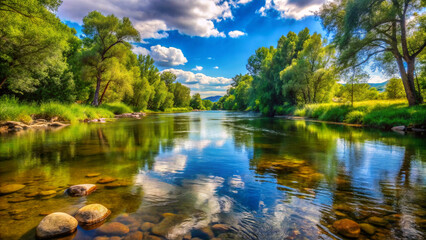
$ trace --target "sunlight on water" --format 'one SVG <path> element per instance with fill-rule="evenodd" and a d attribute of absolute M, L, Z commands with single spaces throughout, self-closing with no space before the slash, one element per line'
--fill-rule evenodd
<path fill-rule="evenodd" d="M 121 222 L 129 228 L 130 232 L 141 231 L 147 240 L 155 236 L 170 239 L 181 239 L 189 233 L 194 238 L 209 239 L 216 237 L 223 239 L 325 239 L 343 238 L 332 225 L 336 220 L 347 218 L 359 223 L 367 223 L 374 229 L 373 233 L 361 232 L 360 239 L 421 239 L 425 237 L 426 219 L 426 139 L 414 136 L 402 136 L 395 133 L 300 121 L 264 118 L 248 113 L 211 112 L 151 115 L 141 120 L 124 120 L 113 123 L 76 125 L 59 131 L 43 132 L 32 132 L 0 136 L 0 187 L 14 183 L 26 185 L 23 189 L 0 197 L 0 239 L 34 239 L 36 227 L 44 215 L 57 211 L 73 214 L 81 207 L 93 203 L 101 203 L 113 212 L 106 222 Z M 63 193 L 71 184 L 95 183 L 99 189 L 87 197 L 69 197 Z M 79 227 L 73 239 L 93 239 L 101 234 L 96 230 L 86 230 Z M 103 177 L 117 178 L 118 188 L 96 182 Z M 148 222 L 156 225 L 157 231 L 143 229 L 142 225 Z M 101 173 L 96 178 L 85 177 L 91 173 Z M 57 193 L 44 196 L 41 192 L 52 191 Z M 220 229 L 216 224 L 223 224 L 227 229 Z"/>

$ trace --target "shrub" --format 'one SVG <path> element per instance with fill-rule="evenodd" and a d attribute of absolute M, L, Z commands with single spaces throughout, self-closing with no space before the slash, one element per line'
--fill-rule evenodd
<path fill-rule="evenodd" d="M 349 112 L 345 117 L 344 122 L 347 123 L 358 124 L 362 124 L 364 119 L 365 113 L 357 110 L 356 110 Z"/>

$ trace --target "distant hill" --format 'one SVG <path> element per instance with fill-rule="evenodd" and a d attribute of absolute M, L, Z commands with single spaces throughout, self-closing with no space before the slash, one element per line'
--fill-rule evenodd
<path fill-rule="evenodd" d="M 211 97 L 207 97 L 202 100 L 209 100 L 213 102 L 217 102 L 222 96 L 209 96 Z"/>
<path fill-rule="evenodd" d="M 370 83 L 368 84 L 372 87 L 374 87 L 380 92 L 381 92 L 385 91 L 386 85 L 389 82 L 387 81 L 380 83 Z"/>

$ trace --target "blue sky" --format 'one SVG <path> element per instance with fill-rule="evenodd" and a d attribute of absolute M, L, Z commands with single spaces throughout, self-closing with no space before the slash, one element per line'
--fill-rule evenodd
<path fill-rule="evenodd" d="M 240 73 L 247 73 L 245 66 L 249 57 L 254 53 L 257 48 L 264 46 L 276 46 L 278 39 L 290 31 L 298 32 L 307 26 L 311 32 L 318 32 L 326 37 L 319 21 L 313 16 L 313 12 L 319 9 L 324 0 L 160 0 L 64 0 L 58 11 L 59 17 L 71 27 L 81 30 L 82 18 L 91 11 L 97 10 L 105 14 L 113 14 L 119 17 L 129 17 L 140 34 L 143 40 L 139 43 L 134 43 L 134 53 L 149 54 L 156 60 L 157 67 L 162 71 L 171 71 L 178 76 L 178 81 L 190 87 L 192 93 L 199 93 L 204 97 L 224 94 L 229 86 L 232 77 Z"/>

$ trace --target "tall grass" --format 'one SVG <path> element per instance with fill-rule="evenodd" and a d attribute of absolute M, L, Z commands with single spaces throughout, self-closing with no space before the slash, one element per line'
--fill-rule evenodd
<path fill-rule="evenodd" d="M 100 107 L 108 110 L 114 113 L 114 114 L 118 114 L 129 113 L 133 112 L 133 109 L 125 104 L 120 102 L 116 102 L 114 103 L 110 103 L 102 104 Z"/>
<path fill-rule="evenodd" d="M 373 100 L 371 101 L 355 102 L 353 106 L 346 104 L 331 103 L 323 104 L 309 104 L 296 109 L 293 114 L 297 116 L 302 116 L 327 121 L 342 122 L 360 124 L 387 129 L 399 125 L 425 127 L 426 123 L 426 104 L 410 107 L 408 105 L 405 100 Z"/>
<path fill-rule="evenodd" d="M 65 121 L 75 122 L 86 119 L 105 118 L 112 118 L 115 114 L 110 110 L 103 108 L 98 108 L 86 105 L 74 104 L 67 104 L 55 102 L 49 102 L 40 104 L 19 102 L 17 99 L 9 97 L 2 97 L 0 100 L 0 121 L 20 121 L 28 123 L 35 119 L 41 118 L 46 119 L 58 118 L 58 120 Z"/>

